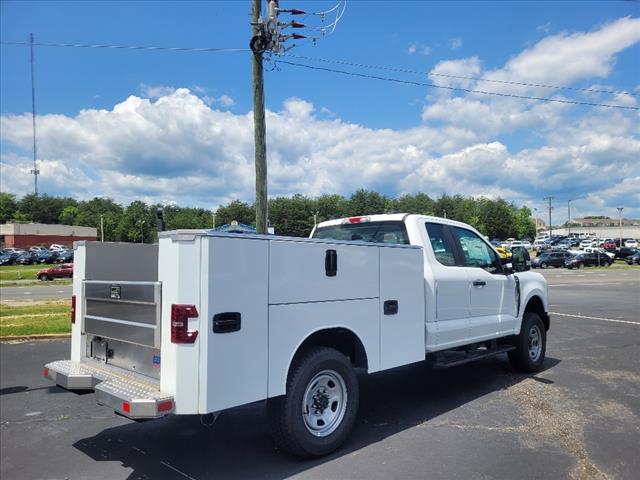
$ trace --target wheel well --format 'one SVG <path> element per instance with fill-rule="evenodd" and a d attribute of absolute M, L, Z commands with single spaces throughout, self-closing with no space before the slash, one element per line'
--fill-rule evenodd
<path fill-rule="evenodd" d="M 533 296 L 528 302 L 525 308 L 525 313 L 530 311 L 537 313 L 543 321 L 546 330 L 549 330 L 550 326 L 550 320 L 548 315 L 544 308 L 541 298 L 537 296 Z"/>
<path fill-rule="evenodd" d="M 362 343 L 356 334 L 345 328 L 332 328 L 315 332 L 312 334 L 301 344 L 293 358 L 292 365 L 296 363 L 299 357 L 311 347 L 323 346 L 333 348 L 344 354 L 351 362 L 354 368 L 368 370 L 368 362 L 365 349 Z"/>

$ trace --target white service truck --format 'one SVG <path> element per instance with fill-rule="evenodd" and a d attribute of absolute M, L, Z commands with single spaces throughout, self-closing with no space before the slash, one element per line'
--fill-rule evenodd
<path fill-rule="evenodd" d="M 333 220 L 317 224 L 309 239 L 247 234 L 223 234 L 200 231 L 161 232 L 157 245 L 87 242 L 76 242 L 73 284 L 71 358 L 46 364 L 43 375 L 68 390 L 94 389 L 97 401 L 132 419 L 149 419 L 171 414 L 208 414 L 265 399 L 276 443 L 282 448 L 301 457 L 323 456 L 342 445 L 352 428 L 358 411 L 358 373 L 366 374 L 426 360 L 435 368 L 444 368 L 506 352 L 512 365 L 520 371 L 535 372 L 543 365 L 549 320 L 546 280 L 528 269 L 527 255 L 516 252 L 508 265 L 476 230 L 461 222 L 419 215 L 387 214 Z"/>

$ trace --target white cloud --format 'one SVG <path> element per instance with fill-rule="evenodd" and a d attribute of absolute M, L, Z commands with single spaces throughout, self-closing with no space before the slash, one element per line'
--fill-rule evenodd
<path fill-rule="evenodd" d="M 411 54 L 419 53 L 426 56 L 430 54 L 432 51 L 431 47 L 427 45 L 423 44 L 419 42 L 413 42 L 408 45 L 407 50 L 408 53 Z"/>
<path fill-rule="evenodd" d="M 449 39 L 449 44 L 450 50 L 454 51 L 457 50 L 463 46 L 463 42 L 461 38 L 457 37 Z"/>
<path fill-rule="evenodd" d="M 139 88 L 141 95 L 145 98 L 149 98 L 154 99 L 171 94 L 177 89 L 170 86 L 158 85 L 152 86 L 144 83 L 140 83 Z"/>

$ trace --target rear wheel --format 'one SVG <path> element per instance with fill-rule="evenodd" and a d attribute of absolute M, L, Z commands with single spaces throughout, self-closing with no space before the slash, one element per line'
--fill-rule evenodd
<path fill-rule="evenodd" d="M 545 269 L 547 268 L 547 264 L 546 262 L 542 262 L 540 266 L 541 266 L 541 268 Z"/>
<path fill-rule="evenodd" d="M 351 363 L 342 353 L 330 348 L 322 347 L 315 347 L 304 354 L 291 369 L 287 384 L 286 395 L 274 398 L 268 400 L 268 411 L 271 428 L 274 439 L 280 448 L 294 455 L 305 458 L 311 458 L 325 455 L 335 450 L 345 441 L 353 426 L 357 414 L 359 389 L 358 381 Z"/>
<path fill-rule="evenodd" d="M 526 312 L 524 316 L 520 334 L 516 338 L 515 343 L 516 349 L 508 352 L 509 361 L 516 370 L 529 373 L 540 371 L 544 362 L 546 351 L 546 332 L 544 324 L 538 314 L 534 312 Z"/>
<path fill-rule="evenodd" d="M 46 281 L 51 280 L 51 276 L 50 278 L 47 274 L 40 274 L 39 276 L 38 274 L 38 279 L 42 281 Z"/>

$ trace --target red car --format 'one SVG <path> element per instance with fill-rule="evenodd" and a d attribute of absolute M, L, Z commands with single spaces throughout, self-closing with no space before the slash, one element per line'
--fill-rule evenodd
<path fill-rule="evenodd" d="M 601 245 L 601 247 L 608 251 L 615 251 L 617 247 L 617 245 L 615 241 L 611 240 L 605 240 Z"/>
<path fill-rule="evenodd" d="M 44 281 L 52 280 L 56 278 L 73 278 L 73 264 L 67 263 L 69 264 L 62 264 L 58 266 L 50 268 L 39 270 L 36 276 L 39 280 Z"/>

